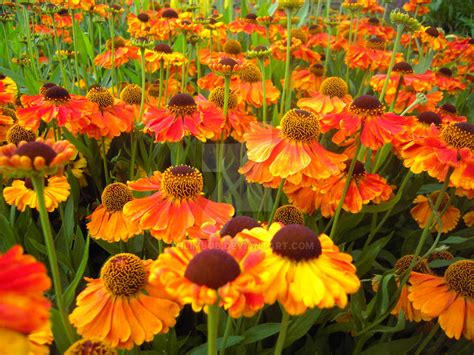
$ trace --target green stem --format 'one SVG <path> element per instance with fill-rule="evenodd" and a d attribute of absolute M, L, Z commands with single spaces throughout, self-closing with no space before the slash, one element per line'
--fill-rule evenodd
<path fill-rule="evenodd" d="M 357 160 L 358 155 L 362 145 L 361 146 L 360 137 L 357 141 L 356 150 L 349 169 L 340 199 L 335 212 L 333 222 L 330 233 L 330 238 L 334 238 L 337 229 L 337 225 L 347 192 L 349 188 L 353 173 Z"/>
<path fill-rule="evenodd" d="M 228 338 L 232 330 L 233 320 L 231 319 L 233 318 L 228 315 L 226 322 L 226 324 L 223 339 L 222 339 L 220 355 L 225 355 L 225 350 Z"/>
<path fill-rule="evenodd" d="M 185 65 L 186 59 L 186 36 L 184 35 L 182 51 L 183 51 L 183 55 L 185 59 L 182 65 L 182 69 L 181 88 L 181 92 L 184 93 L 185 93 L 186 75 L 185 70 L 186 72 L 186 63 Z"/>
<path fill-rule="evenodd" d="M 278 337 L 274 352 L 274 355 L 281 355 L 281 354 L 283 350 L 289 323 L 289 315 L 283 307 L 282 308 L 282 317 L 279 334 Z"/>
<path fill-rule="evenodd" d="M 57 31 L 56 24 L 54 17 L 54 14 L 51 14 L 52 24 L 53 22 L 54 35 L 54 39 L 57 55 L 59 61 L 60 69 L 62 77 L 64 87 L 67 87 L 69 82 L 67 79 L 66 73 L 64 67 L 62 59 L 62 56 L 60 52 L 60 47 L 58 39 L 58 35 Z"/>
<path fill-rule="evenodd" d="M 76 31 L 76 23 L 74 13 L 74 9 L 71 9 L 69 5 L 69 10 L 71 14 L 72 22 L 72 32 L 73 42 L 74 60 L 74 64 L 76 75 L 76 80 L 78 83 L 78 90 L 81 90 L 80 85 L 80 76 L 78 64 L 79 62 L 78 58 L 78 54 L 76 42 L 76 36 L 77 38 Z M 86 80 L 88 78 L 84 77 L 85 81 Z M 87 88 L 87 83 L 86 86 Z"/>
<path fill-rule="evenodd" d="M 218 316 L 219 308 L 217 304 L 218 303 L 208 306 L 208 318 L 207 322 L 208 334 L 207 333 L 208 341 L 208 355 L 217 355 L 217 342 L 218 320 Z"/>
<path fill-rule="evenodd" d="M 436 325 L 433 326 L 429 334 L 425 337 L 423 341 L 418 347 L 416 350 L 415 355 L 420 355 L 421 353 L 429 342 L 430 342 L 440 328 L 439 322 L 437 322 Z"/>
<path fill-rule="evenodd" d="M 159 88 L 158 105 L 157 105 L 159 109 L 161 107 L 162 99 L 163 80 L 164 74 L 164 61 L 162 58 L 160 61 L 159 80 Z"/>
<path fill-rule="evenodd" d="M 274 216 L 277 209 L 279 205 L 281 197 L 283 187 L 285 183 L 286 179 L 287 178 L 282 178 L 280 182 L 272 209 L 268 224 L 270 226 L 273 221 Z"/>
<path fill-rule="evenodd" d="M 217 144 L 216 164 L 217 170 L 217 198 L 218 202 L 222 202 L 223 198 L 223 178 L 224 156 L 224 137 L 221 137 L 220 141 Z M 224 94 L 224 105 L 223 110 L 226 121 L 228 118 L 228 108 L 230 92 L 230 79 L 231 81 L 230 75 L 226 75 L 224 79 L 225 79 Z"/>
<path fill-rule="evenodd" d="M 290 54 L 291 50 L 291 20 L 292 10 L 288 8 L 286 9 L 287 21 L 287 34 L 286 53 L 285 68 L 284 85 L 281 97 L 280 112 L 280 116 L 283 116 L 284 112 L 288 109 L 286 106 L 287 99 L 287 95 L 292 95 L 289 93 L 290 75 L 290 64 L 291 58 Z"/>
<path fill-rule="evenodd" d="M 262 74 L 262 93 L 263 97 L 262 108 L 262 115 L 263 113 L 262 120 L 265 124 L 267 120 L 267 108 L 266 89 L 266 78 L 265 67 L 264 63 L 265 59 L 260 59 L 259 61 Z"/>
<path fill-rule="evenodd" d="M 111 87 L 113 88 L 114 85 L 116 85 L 116 95 L 119 96 L 120 92 L 119 84 L 117 81 L 117 77 L 115 61 L 115 45 L 114 41 L 115 41 L 114 20 L 114 15 L 111 13 L 109 17 L 109 28 L 110 32 L 111 48 L 111 72 L 112 80 Z"/>
<path fill-rule="evenodd" d="M 106 183 L 106 185 L 109 185 L 110 181 L 110 177 L 108 168 L 107 157 L 106 149 L 105 138 L 103 137 L 101 137 L 101 141 L 102 145 L 101 150 L 102 148 L 102 154 L 103 166 Z"/>
<path fill-rule="evenodd" d="M 389 112 L 393 112 L 395 104 L 399 94 L 399 92 L 401 88 L 403 80 L 403 75 L 400 75 L 399 80 L 397 84 L 395 95 L 393 100 L 390 106 Z"/>
<path fill-rule="evenodd" d="M 389 65 L 387 72 L 387 74 L 382 91 L 379 97 L 379 102 L 383 102 L 386 92 L 388 85 L 388 84 L 393 67 L 398 49 L 398 46 L 400 42 L 401 36 L 403 32 L 404 26 L 403 24 L 399 24 L 398 26 L 397 24 L 397 31 L 393 49 Z"/>
<path fill-rule="evenodd" d="M 56 301 L 60 318 L 67 336 L 69 344 L 70 344 L 74 341 L 75 337 L 72 327 L 67 318 L 66 308 L 64 302 L 58 262 L 50 223 L 48 214 L 45 203 L 44 190 L 44 178 L 39 176 L 33 176 L 31 179 L 35 191 L 36 191 L 38 203 L 38 209 L 40 216 L 41 224 L 43 232 L 50 265 L 54 288 Z"/>

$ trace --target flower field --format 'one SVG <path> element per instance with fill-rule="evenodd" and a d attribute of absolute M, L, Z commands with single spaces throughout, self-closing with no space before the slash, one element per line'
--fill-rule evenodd
<path fill-rule="evenodd" d="M 474 354 L 474 41 L 473 4 L 458 1 L 310 0 L 173 1 L 153 0 L 4 0 L 0 2 L 0 270 L 0 355 L 82 354 L 87 355 L 140 354 L 234 355 L 249 354 Z"/>

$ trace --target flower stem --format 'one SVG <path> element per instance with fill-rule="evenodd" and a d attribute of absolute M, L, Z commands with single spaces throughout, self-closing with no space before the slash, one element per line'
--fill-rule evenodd
<path fill-rule="evenodd" d="M 287 332 L 289 323 L 289 315 L 283 307 L 282 308 L 282 317 L 279 334 L 275 348 L 274 353 L 274 355 L 281 355 L 281 354 L 283 350 Z"/>
<path fill-rule="evenodd" d="M 283 187 L 285 183 L 286 179 L 287 178 L 282 178 L 281 182 L 280 182 L 272 209 L 268 224 L 270 226 L 273 221 L 274 216 L 277 209 L 279 205 L 281 197 Z"/>
<path fill-rule="evenodd" d="M 349 188 L 353 173 L 357 160 L 358 155 L 362 145 L 361 144 L 360 139 L 357 140 L 356 150 L 349 169 L 340 199 L 335 212 L 333 222 L 330 233 L 330 238 L 334 238 L 337 228 L 338 221 L 339 219 L 343 204 Z"/>
<path fill-rule="evenodd" d="M 106 185 L 109 185 L 110 181 L 110 177 L 108 169 L 107 158 L 106 147 L 105 142 L 105 138 L 103 137 L 101 137 L 101 141 L 102 145 L 101 150 L 102 148 L 102 154 L 103 166 L 106 183 Z"/>
<path fill-rule="evenodd" d="M 68 88 L 67 87 L 68 82 L 65 70 L 62 59 L 62 56 L 60 52 L 60 47 L 58 39 L 58 34 L 56 24 L 56 22 L 54 18 L 54 14 L 51 14 L 52 24 L 53 24 L 54 36 L 53 35 L 56 48 L 57 55 L 59 63 L 64 87 Z"/>
<path fill-rule="evenodd" d="M 159 87 L 158 104 L 158 108 L 160 108 L 162 103 L 163 86 L 164 70 L 164 59 L 162 59 L 160 60 L 159 79 Z"/>
<path fill-rule="evenodd" d="M 217 142 L 216 162 L 217 174 L 217 198 L 218 202 L 222 202 L 223 198 L 223 177 L 224 155 L 224 137 L 222 136 L 219 142 Z M 224 94 L 224 105 L 223 109 L 225 118 L 227 121 L 228 112 L 228 108 L 230 92 L 230 75 L 226 75 L 224 79 L 225 79 Z"/>
<path fill-rule="evenodd" d="M 287 35 L 286 52 L 285 69 L 284 84 L 283 91 L 281 96 L 280 113 L 280 117 L 289 109 L 286 105 L 288 95 L 291 95 L 289 91 L 290 77 L 290 64 L 291 58 L 290 54 L 291 50 L 291 20 L 292 10 L 289 8 L 286 9 L 287 25 Z"/>
<path fill-rule="evenodd" d="M 262 93 L 263 97 L 262 108 L 262 115 L 263 113 L 262 120 L 265 124 L 267 120 L 267 109 L 266 90 L 266 75 L 265 70 L 264 59 L 259 59 L 262 76 Z"/>
<path fill-rule="evenodd" d="M 218 316 L 219 308 L 217 303 L 208 307 L 208 318 L 207 322 L 208 332 L 207 336 L 208 338 L 208 355 L 217 355 L 217 342 L 218 320 Z"/>
<path fill-rule="evenodd" d="M 120 92 L 119 84 L 117 81 L 117 77 L 115 61 L 115 41 L 114 20 L 114 15 L 110 13 L 109 22 L 110 37 L 111 45 L 111 71 L 112 83 L 111 87 L 113 88 L 114 85 L 116 85 L 116 91 L 113 93 L 118 96 Z"/>
<path fill-rule="evenodd" d="M 47 251 L 50 265 L 54 288 L 56 301 L 60 318 L 67 336 L 69 344 L 70 344 L 74 341 L 75 337 L 72 327 L 67 318 L 67 314 L 63 298 L 63 292 L 61 282 L 57 257 L 48 214 L 45 203 L 44 190 L 44 178 L 39 176 L 33 176 L 31 179 L 35 191 L 36 191 L 38 203 L 38 208 Z"/>
<path fill-rule="evenodd" d="M 225 329 L 224 334 L 221 345 L 220 355 L 225 355 L 225 350 L 228 338 L 231 332 L 232 326 L 233 320 L 232 322 L 232 317 L 229 316 L 229 314 L 226 321 L 226 325 Z"/>
<path fill-rule="evenodd" d="M 394 64 L 396 56 L 398 50 L 398 46 L 400 42 L 401 36 L 403 32 L 404 26 L 403 24 L 399 24 L 398 26 L 397 24 L 397 31 L 391 58 L 390 60 L 388 69 L 383 88 L 379 97 L 379 102 L 383 102 L 387 89 L 390 77 Z"/>
<path fill-rule="evenodd" d="M 403 82 L 403 75 L 400 75 L 397 85 L 395 95 L 392 102 L 390 106 L 389 112 L 393 112 L 396 102 L 397 99 Z"/>
<path fill-rule="evenodd" d="M 429 334 L 425 337 L 423 341 L 418 347 L 416 350 L 415 355 L 420 355 L 424 349 L 436 334 L 440 327 L 439 322 L 437 322 L 436 325 L 433 326 Z"/>

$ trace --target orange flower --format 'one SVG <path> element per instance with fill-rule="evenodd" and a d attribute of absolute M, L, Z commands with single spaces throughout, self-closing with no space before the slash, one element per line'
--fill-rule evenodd
<path fill-rule="evenodd" d="M 84 97 L 71 94 L 64 88 L 57 86 L 50 86 L 43 94 L 32 96 L 24 96 L 21 98 L 24 107 L 17 110 L 18 123 L 26 128 L 33 130 L 37 130 L 42 120 L 47 123 L 54 121 L 60 127 L 64 126 L 73 133 L 80 131 L 88 122 L 85 116 L 92 113 L 97 110 L 97 105 L 89 101 Z"/>
<path fill-rule="evenodd" d="M 474 338 L 474 297 L 472 283 L 474 272 L 474 261 L 470 260 L 461 260 L 450 265 L 445 272 L 443 277 L 433 275 L 421 274 L 415 272 L 411 274 L 410 279 L 411 284 L 409 298 L 414 308 L 420 311 L 427 316 L 433 318 L 438 317 L 438 322 L 448 337 L 459 340 L 462 334 L 468 340 L 472 341 Z"/>
<path fill-rule="evenodd" d="M 348 93 L 348 87 L 346 83 L 343 79 L 336 77 L 329 77 L 322 82 L 318 92 L 312 93 L 311 97 L 300 99 L 297 104 L 298 107 L 309 110 L 321 115 L 333 113 L 338 113 L 342 112 L 346 105 L 352 102 L 352 98 Z"/>
<path fill-rule="evenodd" d="M 416 174 L 426 171 L 431 176 L 441 181 L 444 181 L 449 169 L 452 168 L 453 172 L 450 177 L 450 185 L 463 188 L 469 190 L 474 189 L 474 125 L 464 122 L 446 124 L 441 131 L 433 127 L 427 136 L 414 140 L 412 144 L 400 151 L 400 154 L 404 160 L 403 164 Z"/>
<path fill-rule="evenodd" d="M 133 222 L 123 214 L 123 208 L 127 202 L 133 200 L 133 196 L 127 186 L 121 183 L 113 183 L 106 186 L 101 196 L 102 202 L 89 217 L 90 221 L 87 225 L 90 234 L 93 238 L 105 240 L 109 242 L 127 241 L 130 238 L 142 232 L 141 228 L 137 222 Z"/>
<path fill-rule="evenodd" d="M 8 139 L 7 138 L 7 134 L 14 122 L 12 117 L 8 115 L 5 115 L 5 110 L 0 107 L 0 141 L 3 142 Z"/>
<path fill-rule="evenodd" d="M 231 22 L 228 27 L 229 31 L 233 33 L 239 33 L 243 32 L 250 35 L 256 33 L 264 37 L 266 33 L 265 27 L 261 25 L 257 22 L 257 15 L 252 13 L 248 13 L 244 18 L 239 18 Z"/>
<path fill-rule="evenodd" d="M 247 180 L 262 183 L 268 183 L 272 180 L 254 180 L 248 173 L 252 166 L 261 166 L 262 172 L 262 177 L 287 178 L 290 182 L 297 184 L 301 182 L 303 178 L 322 179 L 338 173 L 344 167 L 345 155 L 333 153 L 325 149 L 318 141 L 320 134 L 319 120 L 315 114 L 308 111 L 297 109 L 292 109 L 285 114 L 281 121 L 281 126 L 276 128 L 258 124 L 251 125 L 249 132 L 244 135 L 246 141 L 248 161 L 245 166 L 241 168 L 240 172 L 246 174 Z"/>
<path fill-rule="evenodd" d="M 240 99 L 235 91 L 231 91 L 229 96 L 228 109 L 228 115 L 224 126 L 222 130 L 222 134 L 218 134 L 212 138 L 215 140 L 224 139 L 230 135 L 236 140 L 240 142 L 244 141 L 243 135 L 247 131 L 250 124 L 256 122 L 256 118 L 246 113 L 238 102 Z M 196 103 L 205 107 L 206 105 L 211 107 L 204 111 L 219 111 L 223 110 L 224 102 L 224 87 L 216 87 L 209 95 L 209 101 L 205 99 L 202 95 L 197 96 Z"/>
<path fill-rule="evenodd" d="M 283 190 L 287 197 L 289 201 L 295 206 L 303 211 L 304 213 L 311 214 L 315 211 L 320 208 L 323 196 L 320 191 L 319 187 L 320 185 L 319 181 L 311 183 L 311 186 L 303 186 L 300 184 L 292 184 L 288 182 L 285 183 Z"/>
<path fill-rule="evenodd" d="M 106 137 L 111 139 L 118 136 L 123 132 L 130 132 L 133 126 L 134 112 L 133 108 L 121 101 L 115 99 L 110 91 L 100 86 L 93 86 L 89 91 L 86 96 L 89 101 L 97 104 L 98 110 L 87 116 L 89 123 L 81 129 L 81 133 L 86 134 L 90 137 L 98 140 L 102 137 Z"/>
<path fill-rule="evenodd" d="M 437 107 L 435 111 L 438 115 L 440 115 L 443 123 L 467 122 L 467 117 L 458 115 L 456 107 L 454 105 L 447 103 L 446 103 Z"/>
<path fill-rule="evenodd" d="M 38 329 L 48 322 L 49 317 L 50 301 L 44 296 L 44 292 L 51 287 L 51 283 L 44 265 L 31 256 L 23 254 L 22 246 L 16 245 L 7 252 L 0 256 L 0 328 L 4 328 L 18 332 L 28 334 Z"/>
<path fill-rule="evenodd" d="M 180 309 L 178 305 L 165 296 L 163 292 L 159 295 L 151 291 L 148 280 L 150 261 L 144 261 L 132 254 L 123 253 L 112 256 L 103 266 L 98 279 L 84 278 L 88 282 L 85 289 L 78 295 L 76 300 L 77 306 L 68 318 L 81 336 L 101 340 L 116 348 L 132 349 L 133 345 L 140 345 L 146 341 L 151 341 L 156 334 L 168 332 L 169 328 L 174 326 Z"/>
<path fill-rule="evenodd" d="M 239 72 L 238 75 L 240 80 L 231 82 L 231 88 L 236 90 L 246 103 L 255 107 L 261 107 L 263 104 L 263 90 L 262 75 L 260 69 L 255 65 L 251 63 L 247 63 Z M 266 98 L 267 105 L 272 105 L 277 103 L 280 95 L 279 91 L 273 84 L 271 80 L 265 80 Z"/>
<path fill-rule="evenodd" d="M 349 46 L 346 52 L 345 62 L 351 69 L 358 68 L 364 70 L 369 70 L 373 71 L 380 70 L 387 70 L 392 53 L 391 51 L 386 51 L 385 48 L 386 45 L 385 40 L 379 37 L 373 36 L 367 40 L 364 47 L 357 44 Z M 402 61 L 403 56 L 402 53 L 396 53 L 396 62 Z"/>
<path fill-rule="evenodd" d="M 463 220 L 466 225 L 466 226 L 470 227 L 474 226 L 474 211 L 469 211 L 463 216 Z"/>
<path fill-rule="evenodd" d="M 412 34 L 412 38 L 417 39 L 421 42 L 421 44 L 434 51 L 440 51 L 447 47 L 447 41 L 444 36 L 437 28 L 433 27 L 427 27 L 421 26 L 421 28 L 417 31 Z"/>
<path fill-rule="evenodd" d="M 390 199 L 392 195 L 392 189 L 387 183 L 385 179 L 377 174 L 371 174 L 366 172 L 362 163 L 357 160 L 354 170 L 353 175 L 350 179 L 349 187 L 342 206 L 343 210 L 353 213 L 357 213 L 361 211 L 363 206 L 371 202 L 378 203 L 386 201 Z M 348 176 L 348 168 L 352 162 L 347 161 L 345 171 L 338 175 L 330 177 L 326 180 L 320 182 L 319 191 L 322 194 L 321 199 L 321 212 L 324 217 L 329 217 L 333 215 L 341 198 L 345 183 Z"/>
<path fill-rule="evenodd" d="M 11 92 L 7 91 L 7 89 L 4 83 L 0 81 L 0 104 L 6 104 L 10 103 L 14 101 L 14 96 Z"/>
<path fill-rule="evenodd" d="M 332 139 L 337 144 L 350 143 L 355 135 L 360 134 L 361 143 L 365 146 L 373 150 L 378 150 L 385 144 L 391 142 L 395 136 L 403 132 L 409 120 L 405 118 L 392 113 L 386 113 L 385 108 L 376 97 L 369 95 L 363 95 L 354 100 L 351 104 L 347 106 L 343 112 L 336 114 L 330 114 L 323 117 L 320 122 L 322 132 L 326 132 L 332 129 L 338 129 Z"/>
<path fill-rule="evenodd" d="M 428 14 L 430 10 L 429 6 L 426 6 L 432 1 L 430 0 L 410 0 L 403 4 L 403 10 L 415 14 L 417 14 L 417 16 L 420 16 Z"/>
<path fill-rule="evenodd" d="M 321 61 L 321 57 L 318 53 L 311 50 L 309 46 L 306 44 L 308 40 L 307 37 L 297 36 L 296 38 L 294 33 L 292 33 L 290 52 L 293 57 L 304 61 L 310 63 L 319 62 Z M 286 39 L 272 43 L 271 48 L 275 58 L 281 61 L 286 61 Z M 301 40 L 304 39 L 304 41 Z"/>
<path fill-rule="evenodd" d="M 312 65 L 308 68 L 298 68 L 293 71 L 291 80 L 293 87 L 297 92 L 299 96 L 297 97 L 307 97 L 319 91 L 319 88 L 323 79 L 324 68 L 322 64 L 317 63 Z"/>
<path fill-rule="evenodd" d="M 408 112 L 419 111 L 417 112 L 429 111 L 427 110 L 433 111 L 435 108 L 443 98 L 443 93 L 440 91 L 432 91 L 425 94 L 426 99 L 426 103 L 419 103 L 411 108 Z M 399 91 L 396 103 L 394 107 L 394 111 L 398 112 L 402 112 L 416 100 L 416 96 L 417 92 L 413 89 L 409 88 L 407 90 L 403 89 Z M 384 99 L 387 104 L 391 104 L 395 98 L 393 93 L 388 95 L 386 95 Z"/>
<path fill-rule="evenodd" d="M 263 307 L 264 303 L 261 291 L 266 274 L 266 270 L 261 266 L 266 254 L 261 250 L 254 250 L 250 242 L 239 237 L 233 238 L 229 236 L 210 236 L 207 241 L 194 240 L 181 242 L 177 246 L 166 249 L 153 264 L 151 268 L 150 283 L 159 289 L 163 289 L 176 299 L 182 304 L 191 304 L 193 310 L 197 312 L 203 309 L 207 314 L 208 306 L 218 303 L 219 306 L 224 308 L 232 318 L 250 317 Z"/>
<path fill-rule="evenodd" d="M 410 212 L 412 216 L 417 222 L 420 228 L 424 228 L 433 212 L 431 207 L 439 196 L 439 190 L 434 192 L 430 193 L 428 197 L 422 195 L 418 195 L 413 202 L 416 206 L 412 208 Z M 443 197 L 443 201 L 439 207 L 438 214 L 442 213 L 440 216 L 441 223 L 436 223 L 434 228 L 437 232 L 441 226 L 441 232 L 446 233 L 454 229 L 458 223 L 461 214 L 460 210 L 449 203 L 449 196 L 446 192 Z"/>
<path fill-rule="evenodd" d="M 137 38 L 146 36 L 150 34 L 150 28 L 154 26 L 157 21 L 149 16 L 151 15 L 144 12 L 137 15 L 133 13 L 129 13 L 127 16 L 128 31 L 132 37 Z"/>
<path fill-rule="evenodd" d="M 94 60 L 95 65 L 109 69 L 113 67 L 117 68 L 121 66 L 131 60 L 139 59 L 139 51 L 138 47 L 130 45 L 129 41 L 125 41 L 122 37 L 115 37 L 113 41 L 114 49 L 113 56 L 112 53 L 112 42 L 109 38 L 106 43 L 106 51 L 96 56 Z"/>
<path fill-rule="evenodd" d="M 439 87 L 440 90 L 446 91 L 453 94 L 466 88 L 466 85 L 460 81 L 460 79 L 453 77 L 453 73 L 451 69 L 445 67 L 441 67 L 435 74 L 435 85 Z"/>
<path fill-rule="evenodd" d="M 381 38 L 386 41 L 390 41 L 395 37 L 396 31 L 392 27 L 386 26 L 381 25 L 379 19 L 375 17 L 368 18 L 362 19 L 359 21 L 358 35 L 365 37 L 377 36 Z"/>
<path fill-rule="evenodd" d="M 137 191 L 155 191 L 151 196 L 136 199 L 127 203 L 124 207 L 124 212 L 126 216 L 139 223 L 144 230 L 149 230 L 154 237 L 167 243 L 182 241 L 192 228 L 199 228 L 207 223 L 215 224 L 221 226 L 234 214 L 234 208 L 230 205 L 211 201 L 202 196 L 203 182 L 202 174 L 197 169 L 183 165 L 168 168 L 164 173 L 155 172 L 154 176 L 127 183 L 131 189 Z"/>
<path fill-rule="evenodd" d="M 153 133 L 155 137 L 155 142 L 177 142 L 182 140 L 186 136 L 190 135 L 194 136 L 200 140 L 205 141 L 214 137 L 220 133 L 225 123 L 225 118 L 223 113 L 209 105 L 204 105 L 202 100 L 197 104 L 193 97 L 187 94 L 180 93 L 173 96 L 165 108 L 147 107 L 144 114 L 145 131 Z"/>
<path fill-rule="evenodd" d="M 0 147 L 0 172 L 13 176 L 21 177 L 36 173 L 40 173 L 52 175 L 62 170 L 65 164 L 74 156 L 75 152 L 72 145 L 67 141 L 60 141 L 54 142 L 51 140 L 45 140 L 39 138 L 33 142 L 27 142 L 23 141 L 17 146 L 11 143 Z"/>

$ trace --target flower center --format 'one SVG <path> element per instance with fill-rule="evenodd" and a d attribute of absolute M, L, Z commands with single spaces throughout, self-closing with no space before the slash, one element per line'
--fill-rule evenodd
<path fill-rule="evenodd" d="M 412 255 L 405 255 L 396 261 L 395 266 L 395 273 L 399 275 L 404 273 L 409 267 L 412 262 L 414 256 Z M 413 267 L 412 271 L 422 273 L 429 273 L 430 269 L 428 267 L 427 260 L 420 257 L 417 257 L 415 266 Z"/>
<path fill-rule="evenodd" d="M 274 220 L 275 222 L 279 222 L 285 225 L 291 225 L 293 224 L 304 225 L 304 215 L 302 211 L 298 208 L 294 206 L 290 205 L 285 205 L 280 207 L 275 211 Z"/>
<path fill-rule="evenodd" d="M 446 125 L 442 131 L 442 139 L 447 143 L 456 149 L 467 148 L 474 150 L 474 125 L 466 122 L 455 123 Z"/>
<path fill-rule="evenodd" d="M 124 87 L 120 94 L 120 99 L 126 103 L 130 105 L 139 104 L 141 103 L 141 98 L 142 94 L 141 91 L 141 87 L 135 84 L 129 84 Z"/>
<path fill-rule="evenodd" d="M 234 59 L 225 57 L 227 58 L 220 59 L 219 64 L 230 68 L 228 69 L 232 71 L 234 67 L 238 64 Z"/>
<path fill-rule="evenodd" d="M 453 73 L 451 72 L 453 71 L 448 68 L 444 67 L 440 68 L 437 72 L 443 76 L 448 77 L 452 77 Z"/>
<path fill-rule="evenodd" d="M 224 108 L 224 103 L 225 91 L 224 87 L 216 87 L 210 92 L 209 97 L 209 101 L 213 103 L 217 106 L 221 108 Z M 229 109 L 233 109 L 237 107 L 238 103 L 238 98 L 237 94 L 233 91 L 230 91 L 229 95 L 228 106 Z"/>
<path fill-rule="evenodd" d="M 118 36 L 114 38 L 113 41 L 110 39 L 106 41 L 106 48 L 107 50 L 111 50 L 112 48 L 112 42 L 113 44 L 114 50 L 119 49 L 117 48 L 125 47 L 126 43 L 125 39 L 119 36 Z"/>
<path fill-rule="evenodd" d="M 101 110 L 105 109 L 105 108 L 114 104 L 114 99 L 111 93 L 106 89 L 100 86 L 94 86 L 92 87 L 91 87 L 86 96 L 88 100 L 97 104 Z"/>
<path fill-rule="evenodd" d="M 239 76 L 242 81 L 250 83 L 257 82 L 261 81 L 262 77 L 260 70 L 253 64 L 248 63 L 245 67 L 241 68 L 243 69 L 239 72 Z"/>
<path fill-rule="evenodd" d="M 105 206 L 108 212 L 113 212 L 122 211 L 124 205 L 128 202 L 132 200 L 133 198 L 132 194 L 126 185 L 122 183 L 112 183 L 105 187 L 102 193 L 101 198 L 102 202 Z"/>
<path fill-rule="evenodd" d="M 68 102 L 71 98 L 67 90 L 61 87 L 57 86 L 52 86 L 54 87 L 51 87 L 45 91 L 44 96 L 45 100 L 48 101 L 52 102 L 56 105 L 64 104 L 64 103 Z"/>
<path fill-rule="evenodd" d="M 44 83 L 40 89 L 40 93 L 44 96 L 47 90 L 51 88 L 56 86 L 56 84 L 52 83 L 45 83 L 45 85 Z"/>
<path fill-rule="evenodd" d="M 158 98 L 160 94 L 160 85 L 159 80 L 157 80 L 149 86 L 147 90 L 148 94 L 149 95 L 153 97 L 154 97 Z"/>
<path fill-rule="evenodd" d="M 252 13 L 250 13 L 245 16 L 244 20 L 249 23 L 257 23 L 257 15 Z"/>
<path fill-rule="evenodd" d="M 176 116 L 180 116 L 184 117 L 185 116 L 192 115 L 197 110 L 197 106 L 195 100 L 191 95 L 182 93 L 178 93 L 173 96 L 170 100 L 166 108 Z"/>
<path fill-rule="evenodd" d="M 361 176 L 365 175 L 366 172 L 365 167 L 363 163 L 359 161 L 356 161 L 354 167 L 352 175 L 355 178 L 361 177 Z M 348 160 L 344 163 L 346 163 L 345 172 L 347 174 L 349 173 L 350 165 L 352 164 L 352 160 Z"/>
<path fill-rule="evenodd" d="M 215 290 L 236 279 L 241 273 L 240 267 L 234 257 L 224 251 L 217 249 L 208 249 L 203 251 L 202 251 L 193 257 L 186 268 L 184 276 L 190 281 L 198 285 L 208 287 Z"/>
<path fill-rule="evenodd" d="M 368 19 L 368 23 L 374 26 L 378 26 L 380 23 L 380 21 L 376 18 L 373 17 Z"/>
<path fill-rule="evenodd" d="M 274 253 L 284 257 L 286 257 L 293 261 L 304 261 L 318 258 L 322 254 L 321 244 L 316 234 L 311 230 L 303 225 L 295 224 L 285 226 L 276 233 L 272 239 L 271 243 L 271 247 Z"/>
<path fill-rule="evenodd" d="M 320 92 L 324 95 L 331 97 L 331 98 L 336 96 L 340 98 L 343 98 L 348 92 L 348 87 L 345 81 L 342 79 L 338 77 L 330 77 L 326 79 L 321 83 Z"/>
<path fill-rule="evenodd" d="M 474 297 L 474 260 L 461 260 L 450 265 L 445 272 L 444 277 L 449 287 L 460 295 L 471 298 Z"/>
<path fill-rule="evenodd" d="M 149 21 L 150 20 L 149 16 L 145 13 L 140 13 L 137 17 L 141 22 L 145 23 Z"/>
<path fill-rule="evenodd" d="M 100 276 L 108 290 L 115 296 L 131 296 L 136 294 L 146 285 L 147 273 L 143 261 L 138 256 L 128 253 L 121 253 L 111 257 L 104 265 L 101 270 Z"/>
<path fill-rule="evenodd" d="M 446 209 L 447 205 L 448 205 L 450 200 L 449 195 L 448 193 L 444 193 L 441 203 L 438 209 L 438 212 L 441 212 Z M 432 202 L 434 204 L 437 199 L 439 195 L 440 191 L 434 191 L 429 194 L 429 198 Z"/>
<path fill-rule="evenodd" d="M 375 36 L 371 36 L 366 42 L 365 46 L 367 49 L 384 50 L 385 48 L 385 42 L 382 38 Z"/>
<path fill-rule="evenodd" d="M 45 161 L 46 165 L 49 165 L 53 161 L 57 154 L 53 149 L 53 148 L 46 144 L 41 142 L 28 142 L 21 145 L 16 149 L 15 154 L 21 156 L 26 156 L 30 158 L 33 163 L 36 157 L 42 157 Z"/>
<path fill-rule="evenodd" d="M 175 19 L 179 18 L 178 13 L 174 10 L 169 8 L 169 9 L 164 10 L 161 14 L 161 17 L 170 19 L 174 18 Z"/>
<path fill-rule="evenodd" d="M 100 340 L 81 339 L 73 344 L 67 351 L 66 353 L 72 355 L 86 355 L 84 354 L 93 355 L 115 355 L 117 354 L 116 350 Z"/>
<path fill-rule="evenodd" d="M 226 41 L 224 45 L 224 52 L 228 54 L 237 55 L 241 53 L 242 49 L 241 45 L 239 41 L 232 39 L 230 39 Z"/>
<path fill-rule="evenodd" d="M 24 128 L 17 124 L 15 124 L 11 126 L 7 132 L 6 139 L 8 143 L 12 143 L 16 145 L 18 145 L 21 141 L 32 142 L 36 140 L 36 134 L 30 130 Z"/>
<path fill-rule="evenodd" d="M 192 167 L 184 165 L 178 165 L 180 166 L 170 167 L 163 173 L 162 180 L 162 189 L 166 195 L 180 200 L 185 199 L 193 199 L 197 197 L 202 193 L 203 187 L 203 178 L 200 171 Z"/>
<path fill-rule="evenodd" d="M 162 53 L 171 54 L 172 52 L 172 50 L 170 46 L 166 44 L 162 43 L 158 44 L 154 47 L 154 51 Z"/>
<path fill-rule="evenodd" d="M 456 114 L 457 112 L 457 110 L 455 106 L 451 104 L 448 103 L 441 105 L 440 109 L 449 114 Z"/>
<path fill-rule="evenodd" d="M 296 38 L 298 39 L 304 44 L 308 41 L 308 37 L 304 30 L 298 29 L 292 29 L 291 32 L 291 36 L 292 38 Z"/>
<path fill-rule="evenodd" d="M 434 27 L 429 27 L 425 30 L 425 34 L 426 33 L 432 37 L 436 37 L 435 38 L 439 36 L 440 34 L 438 30 Z"/>
<path fill-rule="evenodd" d="M 310 66 L 310 72 L 314 75 L 318 77 L 322 77 L 324 73 L 324 67 L 322 64 L 318 63 L 317 63 Z"/>
<path fill-rule="evenodd" d="M 236 216 L 227 222 L 222 228 L 219 235 L 224 236 L 228 235 L 234 237 L 240 232 L 246 229 L 250 229 L 260 227 L 260 225 L 254 218 L 246 216 Z"/>
<path fill-rule="evenodd" d="M 393 67 L 393 71 L 404 74 L 411 74 L 413 73 L 413 69 L 411 65 L 409 63 L 405 62 L 398 62 L 400 63 L 396 63 Z"/>
<path fill-rule="evenodd" d="M 319 123 L 318 118 L 315 114 L 305 110 L 297 109 L 290 109 L 281 120 L 281 127 L 283 135 L 288 139 L 308 143 L 318 140 L 320 133 Z"/>
<path fill-rule="evenodd" d="M 381 115 L 385 113 L 385 108 L 376 97 L 369 95 L 362 95 L 354 100 L 350 105 L 349 108 L 350 111 L 357 115 L 372 116 Z"/>
<path fill-rule="evenodd" d="M 419 121 L 428 125 L 435 124 L 436 126 L 440 126 L 442 122 L 441 117 L 440 119 L 439 115 L 434 112 L 430 111 L 419 113 L 417 117 L 418 121 Z"/>

